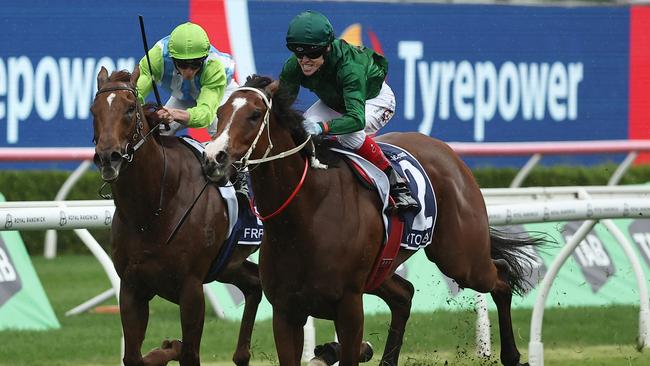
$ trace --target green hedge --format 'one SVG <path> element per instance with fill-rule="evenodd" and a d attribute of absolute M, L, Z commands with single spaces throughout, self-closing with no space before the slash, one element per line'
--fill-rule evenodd
<path fill-rule="evenodd" d="M 8 201 L 52 200 L 63 183 L 70 173 L 66 171 L 3 171 L 0 175 L 0 193 L 3 193 Z M 523 186 L 562 186 L 585 185 L 605 185 L 617 166 L 613 164 L 588 167 L 564 166 L 544 167 L 536 167 L 524 182 Z M 514 168 L 479 168 L 473 171 L 479 184 L 483 188 L 489 188 L 508 187 L 518 170 Z M 100 199 L 98 191 L 102 183 L 96 170 L 86 173 L 72 189 L 67 199 L 71 200 L 94 199 Z M 60 253 L 87 253 L 87 250 L 72 231 L 59 231 L 58 249 Z M 630 168 L 620 184 L 640 184 L 650 181 L 650 165 L 641 165 Z M 45 231 L 24 231 L 22 235 L 28 250 L 32 254 L 42 254 Z M 90 231 L 104 247 L 108 249 L 110 231 L 100 229 Z"/>

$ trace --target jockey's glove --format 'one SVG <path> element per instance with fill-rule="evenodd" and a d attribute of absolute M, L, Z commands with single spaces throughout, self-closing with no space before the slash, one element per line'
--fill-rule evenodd
<path fill-rule="evenodd" d="M 308 134 L 313 135 L 319 135 L 323 133 L 323 127 L 322 123 L 308 118 L 309 119 L 305 119 L 302 123 L 304 129 Z"/>

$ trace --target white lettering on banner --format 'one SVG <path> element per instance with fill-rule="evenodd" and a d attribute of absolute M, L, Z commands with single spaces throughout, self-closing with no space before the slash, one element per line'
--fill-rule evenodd
<path fill-rule="evenodd" d="M 597 236 L 589 234 L 575 249 L 575 253 L 583 267 L 603 266 L 609 266 L 611 262 L 607 254 L 603 248 L 603 244 Z M 569 243 L 570 237 L 565 237 L 565 241 Z"/>
<path fill-rule="evenodd" d="M 7 254 L 4 249 L 0 247 L 0 282 L 12 282 L 17 279 L 16 272 L 11 263 Z"/>
<path fill-rule="evenodd" d="M 60 78 L 58 70 L 58 66 L 55 59 L 51 57 L 44 57 L 39 63 L 36 69 L 35 86 L 35 105 L 38 113 L 44 121 L 51 120 L 56 114 L 60 101 L 61 91 L 58 87 L 60 84 Z M 46 90 L 49 90 L 50 95 L 48 100 L 46 95 Z M 46 78 L 49 79 L 49 83 L 46 89 Z"/>
<path fill-rule="evenodd" d="M 452 106 L 456 117 L 462 121 L 473 121 L 474 141 L 483 141 L 485 137 L 485 124 L 499 115 L 505 122 L 513 121 L 519 114 L 522 120 L 543 120 L 548 112 L 548 116 L 555 121 L 576 120 L 578 116 L 578 88 L 583 79 L 583 64 L 579 62 L 565 64 L 558 61 L 551 63 L 515 63 L 507 60 L 499 68 L 491 61 L 477 62 L 473 64 L 466 60 L 445 62 L 441 61 L 430 62 L 423 60 L 423 44 L 419 41 L 400 41 L 398 45 L 398 57 L 404 61 L 404 117 L 409 120 L 414 119 L 416 114 L 416 92 L 419 88 L 422 104 L 422 119 L 419 126 L 419 131 L 427 135 L 431 133 L 435 119 L 446 120 L 450 118 Z M 416 89 L 416 79 L 420 87 Z"/>
<path fill-rule="evenodd" d="M 72 58 L 64 57 L 57 59 L 50 56 L 46 56 L 39 60 L 35 69 L 31 59 L 26 56 L 4 58 L 0 58 L 0 121 L 6 118 L 7 125 L 6 130 L 7 134 L 6 143 L 15 144 L 19 142 L 19 123 L 28 119 L 34 110 L 39 118 L 45 121 L 52 120 L 60 111 L 67 120 L 78 119 L 83 120 L 89 117 L 90 104 L 93 98 L 96 87 L 96 77 L 102 65 L 110 71 L 123 69 L 131 71 L 137 62 L 134 58 L 118 58 L 116 62 L 111 58 L 103 57 L 98 60 L 94 58 Z"/>

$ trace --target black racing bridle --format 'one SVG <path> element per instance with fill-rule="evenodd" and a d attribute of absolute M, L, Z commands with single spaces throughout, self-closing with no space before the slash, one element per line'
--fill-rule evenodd
<path fill-rule="evenodd" d="M 142 106 L 137 101 L 137 91 L 132 87 L 126 85 L 101 88 L 95 93 L 95 98 L 104 93 L 116 91 L 128 91 L 132 93 L 136 99 L 135 129 L 129 142 L 128 140 L 120 153 L 122 159 L 126 162 L 125 167 L 133 160 L 136 151 L 146 142 L 148 138 L 153 132 L 158 130 L 161 122 L 152 127 L 146 135 L 141 134 L 144 128 L 142 113 L 143 114 Z M 163 154 L 163 173 L 161 179 L 159 204 L 158 208 L 153 214 L 157 216 L 161 214 L 163 210 L 162 206 L 163 202 L 164 186 L 167 168 L 166 163 L 166 155 L 164 145 L 160 144 Z M 104 182 L 97 193 L 104 199 L 112 199 L 112 194 L 102 193 L 108 183 Z M 93 138 L 93 142 L 96 146 L 97 141 Z"/>

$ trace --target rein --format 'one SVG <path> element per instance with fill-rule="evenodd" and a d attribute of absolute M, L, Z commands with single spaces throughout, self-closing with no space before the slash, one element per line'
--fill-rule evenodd
<path fill-rule="evenodd" d="M 255 208 L 253 199 L 249 199 L 250 208 L 254 215 L 262 221 L 265 221 L 277 215 L 285 209 L 288 205 L 295 197 L 303 185 L 305 180 L 309 165 L 308 159 L 305 159 L 305 167 L 301 178 L 298 184 L 294 190 L 281 206 L 277 210 L 270 214 L 266 216 L 262 216 Z"/>

